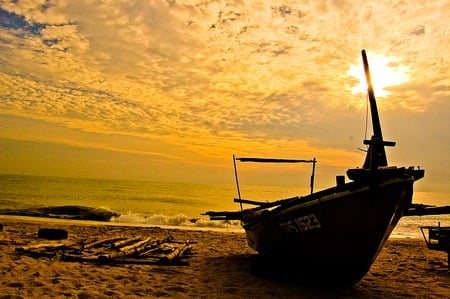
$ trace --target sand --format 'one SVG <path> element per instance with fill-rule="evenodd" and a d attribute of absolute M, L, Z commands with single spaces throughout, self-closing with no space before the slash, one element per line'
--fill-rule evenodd
<path fill-rule="evenodd" d="M 342 289 L 304 283 L 284 278 L 254 276 L 250 271 L 250 260 L 256 253 L 248 247 L 243 233 L 231 232 L 198 231 L 171 229 L 78 224 L 74 223 L 37 221 L 0 218 L 4 228 L 0 235 L 0 298 L 153 298 L 157 297 L 178 298 L 450 298 L 450 276 L 445 252 L 427 250 L 425 241 L 417 239 L 390 239 L 366 276 L 356 285 Z M 39 228 L 61 228 L 68 231 L 70 237 L 63 242 L 77 242 L 94 239 L 99 236 L 104 237 L 119 235 L 133 236 L 144 235 L 163 237 L 169 233 L 178 241 L 191 241 L 192 251 L 187 258 L 183 259 L 184 263 L 172 265 L 142 264 L 101 264 L 90 262 L 64 261 L 58 258 L 34 257 L 15 252 L 17 247 L 46 242 L 36 237 Z"/>

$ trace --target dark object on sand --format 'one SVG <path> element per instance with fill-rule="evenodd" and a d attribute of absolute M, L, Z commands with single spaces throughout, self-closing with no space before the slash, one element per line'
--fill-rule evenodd
<path fill-rule="evenodd" d="M 299 196 L 268 203 L 241 199 L 239 189 L 237 202 L 256 205 L 256 207 L 233 212 L 205 212 L 213 220 L 241 220 L 249 246 L 259 252 L 262 266 L 265 258 L 269 264 L 275 263 L 284 273 L 317 281 L 328 281 L 335 284 L 349 284 L 356 283 L 367 273 L 392 231 L 411 204 L 413 192 L 413 183 L 424 176 L 424 170 L 419 168 L 388 166 L 385 150 L 385 146 L 395 146 L 394 142 L 384 141 L 365 50 L 363 50 L 362 55 L 368 87 L 368 92 L 372 121 L 373 135 L 371 140 L 364 140 L 364 144 L 368 145 L 365 161 L 362 168 L 349 169 L 346 174 L 351 181 L 346 183 L 342 176 L 337 177 L 336 186 L 304 196 Z M 276 163 L 280 159 L 236 158 L 242 162 L 267 162 Z M 316 164 L 314 159 L 305 161 L 311 163 Z M 312 174 L 311 191 L 314 179 Z"/>
<path fill-rule="evenodd" d="M 38 238 L 46 239 L 51 240 L 58 240 L 67 239 L 68 237 L 68 233 L 67 231 L 63 229 L 45 228 L 40 228 L 38 231 Z"/>
<path fill-rule="evenodd" d="M 117 213 L 107 210 L 99 208 L 95 208 L 83 206 L 68 205 L 66 206 L 56 206 L 35 208 L 21 209 L 16 210 L 6 209 L 0 210 L 0 215 L 7 215 L 30 216 L 36 217 L 57 218 L 61 219 L 84 220 L 105 221 L 109 221 L 113 217 L 120 216 Z"/>
<path fill-rule="evenodd" d="M 420 228 L 428 248 L 431 250 L 443 251 L 447 253 L 448 263 L 448 267 L 450 271 L 450 227 L 441 227 L 439 222 L 438 226 L 423 226 Z M 427 238 L 423 230 L 428 230 L 428 238 Z"/>
<path fill-rule="evenodd" d="M 4 231 L 3 230 L 3 224 L 0 224 L 0 232 Z"/>

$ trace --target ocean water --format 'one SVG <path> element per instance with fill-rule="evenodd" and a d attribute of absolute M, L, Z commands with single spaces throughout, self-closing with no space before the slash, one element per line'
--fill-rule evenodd
<path fill-rule="evenodd" d="M 233 198 L 237 196 L 236 187 L 232 184 L 201 184 L 116 180 L 51 177 L 19 175 L 0 175 L 0 209 L 11 209 L 15 210 L 55 206 L 73 205 L 104 209 L 118 213 L 121 216 L 115 217 L 110 221 L 118 224 L 157 225 L 188 227 L 239 229 L 239 222 L 209 221 L 208 217 L 200 215 L 205 212 L 212 210 L 218 211 L 222 210 L 227 211 L 239 210 L 239 205 L 233 202 Z M 244 198 L 264 201 L 268 201 L 300 195 L 304 195 L 304 189 L 284 186 L 242 186 L 241 191 Z M 444 226 L 450 226 L 450 215 L 440 215 L 439 216 L 403 217 L 393 235 L 409 237 L 421 237 L 419 226 L 435 225 L 439 222 Z M 448 194 L 441 193 L 415 192 L 413 202 L 435 205 L 448 205 Z"/>

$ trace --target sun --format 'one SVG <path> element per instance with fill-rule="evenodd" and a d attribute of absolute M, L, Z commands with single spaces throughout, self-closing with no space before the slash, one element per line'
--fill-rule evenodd
<path fill-rule="evenodd" d="M 390 92 L 386 89 L 389 87 L 399 85 L 408 81 L 409 79 L 409 69 L 405 66 L 399 63 L 400 60 L 396 57 L 390 56 L 385 56 L 375 53 L 368 53 L 368 59 L 372 82 L 374 90 L 375 96 L 380 97 L 385 97 L 390 95 Z M 352 64 L 349 69 L 348 75 L 356 78 L 360 81 L 357 85 L 352 88 L 352 93 L 354 94 L 367 92 L 367 85 L 362 61 L 356 64 Z"/>

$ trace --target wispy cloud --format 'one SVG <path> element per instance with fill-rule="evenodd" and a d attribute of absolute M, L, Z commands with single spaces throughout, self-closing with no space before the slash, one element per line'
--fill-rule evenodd
<path fill-rule="evenodd" d="M 432 106 L 450 99 L 448 71 L 450 63 L 448 59 L 449 21 L 445 14 L 450 8 L 448 1 L 423 1 L 419 3 L 383 1 L 372 3 L 349 1 L 310 2 L 226 1 L 106 1 L 12 1 L 2 0 L 0 5 L 0 112 L 4 115 L 13 115 L 33 119 L 108 138 L 112 136 L 129 136 L 140 139 L 148 139 L 149 143 L 129 151 L 152 152 L 162 144 L 183 156 L 183 150 L 190 152 L 189 159 L 195 159 L 195 151 L 212 158 L 219 153 L 221 159 L 245 145 L 246 151 L 285 155 L 330 149 L 322 160 L 332 161 L 338 152 L 344 162 L 351 158 L 363 132 L 356 124 L 364 125 L 365 96 L 350 93 L 356 82 L 347 73 L 351 64 L 360 63 L 359 50 L 366 47 L 370 53 L 395 57 L 410 70 L 410 81 L 390 88 L 391 95 L 380 101 L 380 110 L 426 114 Z M 36 131 L 33 138 L 45 140 L 44 134 Z M 114 141 L 109 149 L 124 150 Z M 288 144 L 297 144 L 301 149 L 291 148 Z M 98 147 L 93 143 L 85 142 L 85 146 Z"/>

